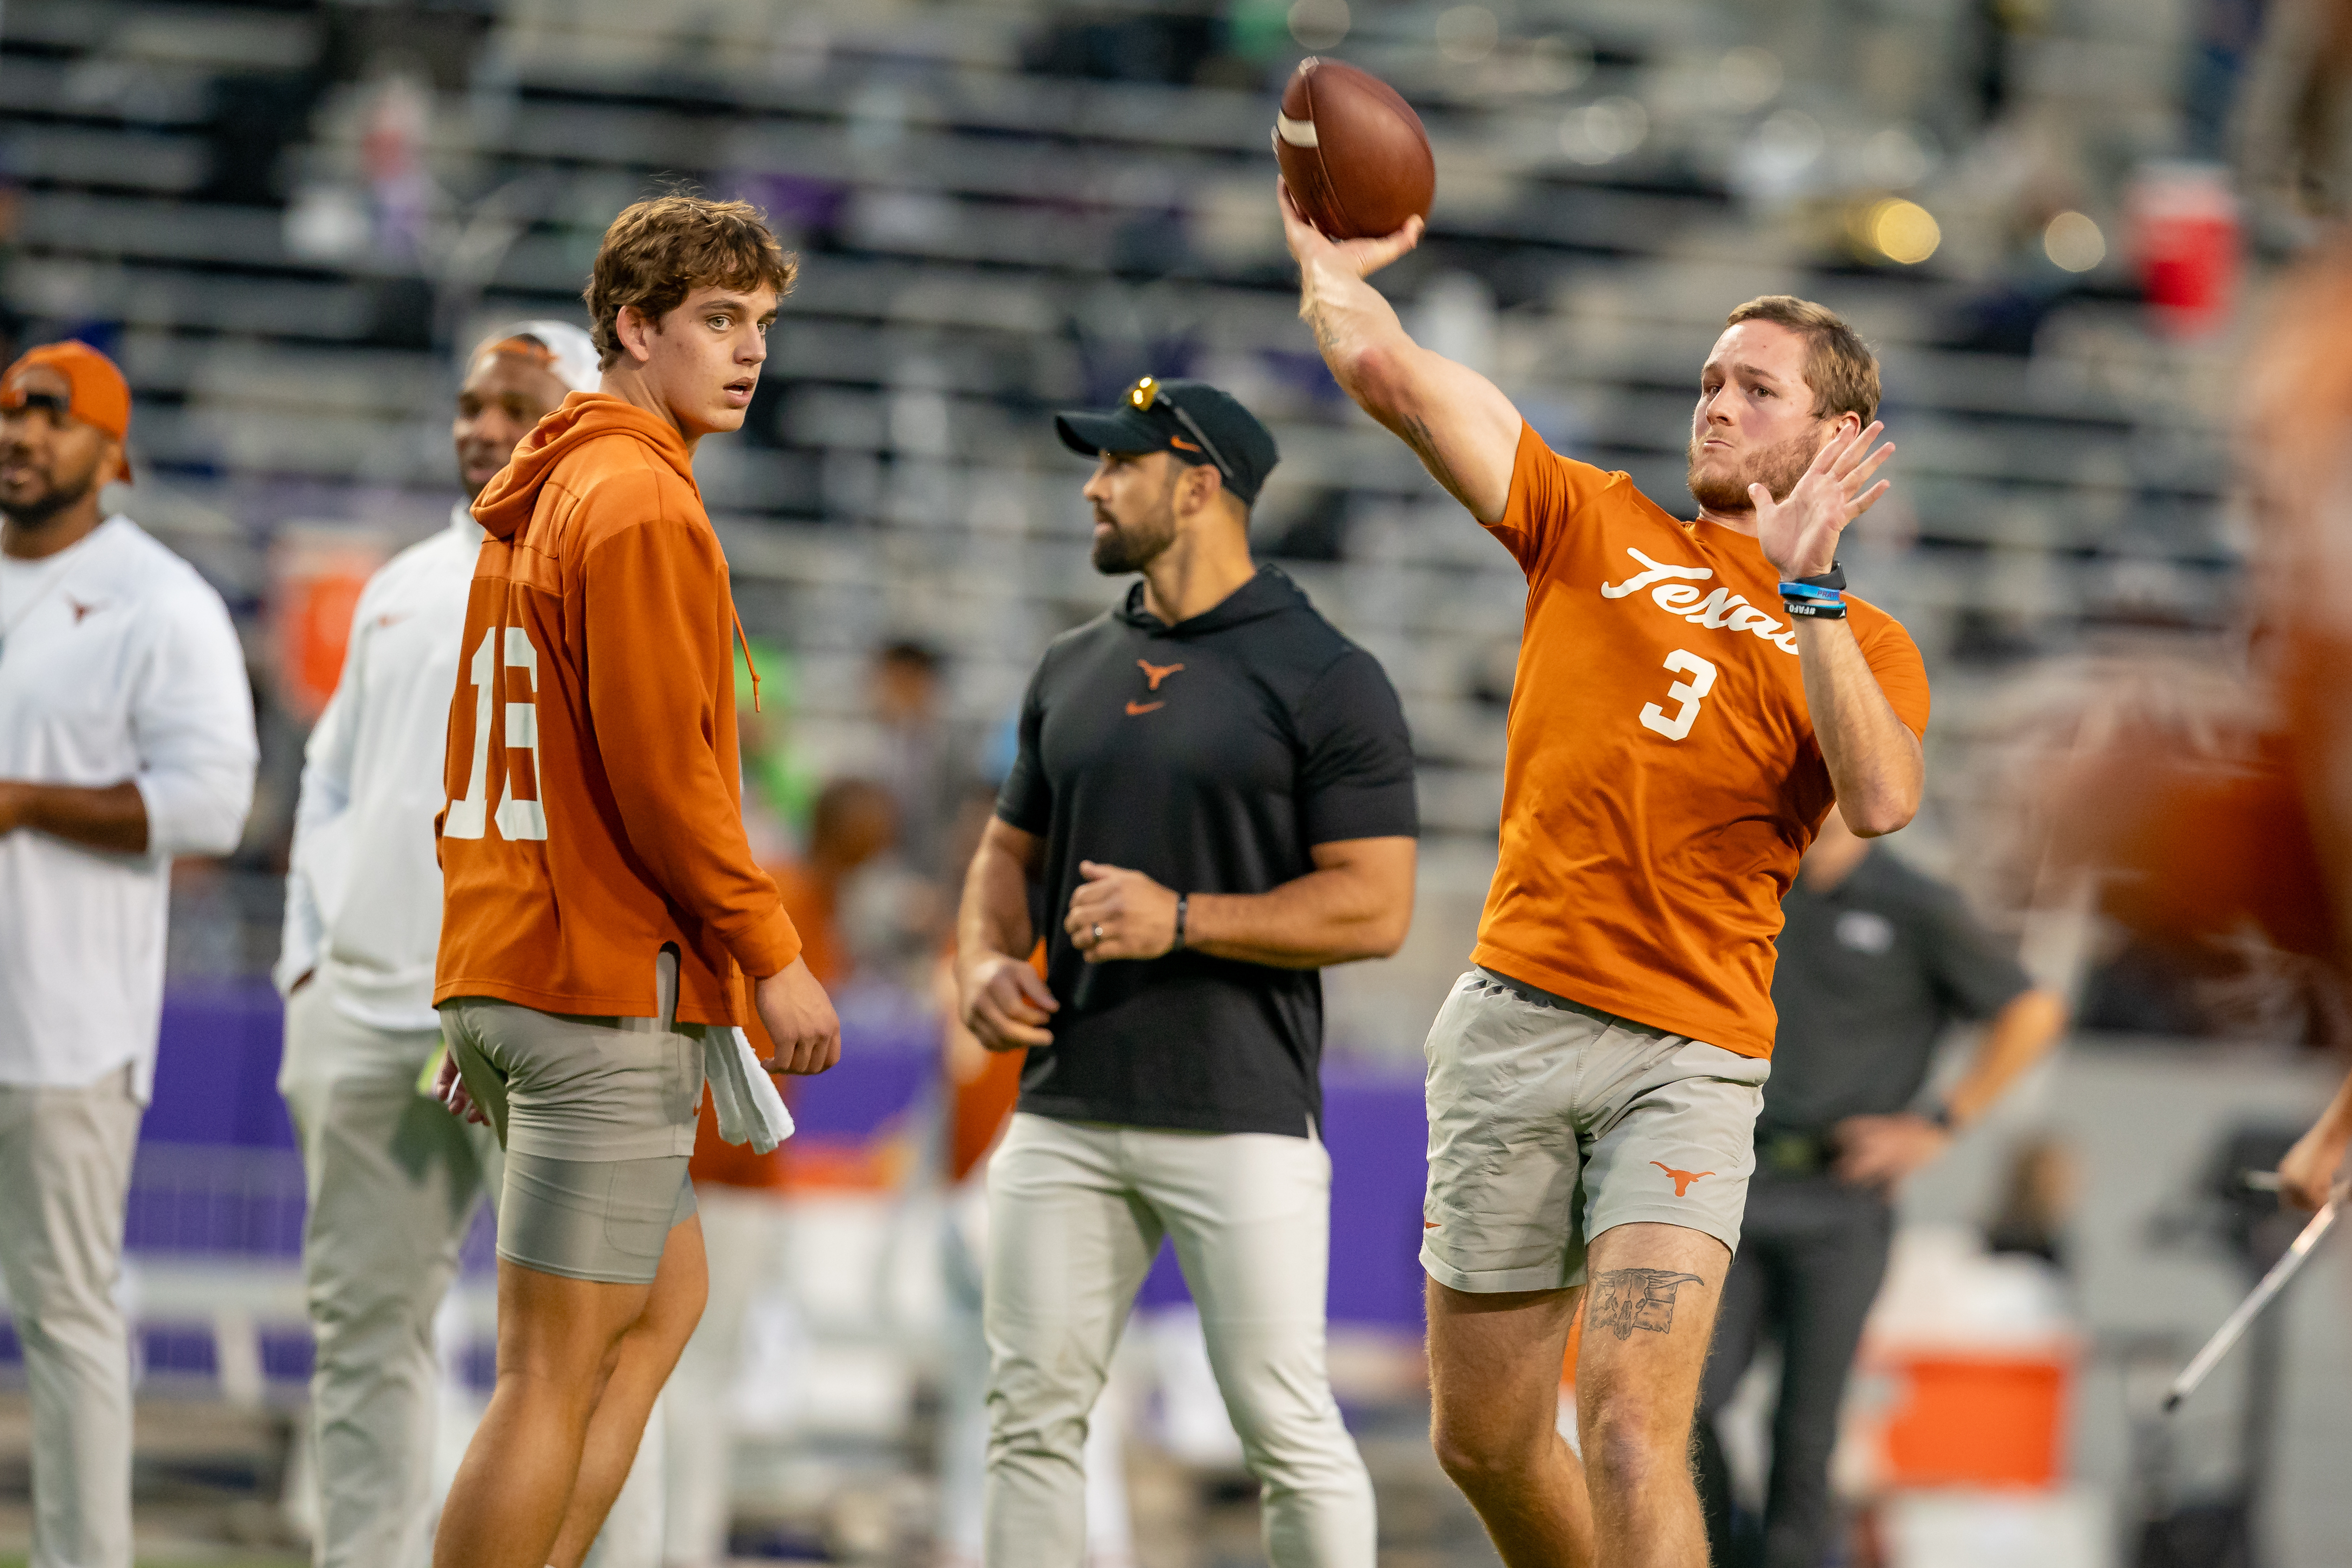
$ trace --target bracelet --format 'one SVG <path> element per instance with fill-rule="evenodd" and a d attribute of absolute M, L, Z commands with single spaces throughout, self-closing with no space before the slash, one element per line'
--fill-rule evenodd
<path fill-rule="evenodd" d="M 1843 595 L 1847 583 L 1840 562 L 1834 561 L 1829 572 L 1803 578 L 1780 581 L 1780 591 L 1784 609 L 1793 616 L 1807 618 L 1843 619 L 1848 616 Z"/>
<path fill-rule="evenodd" d="M 1176 907 L 1173 941 L 1170 952 L 1181 952 L 1186 946 L 1186 930 L 1189 899 L 1189 893 L 1179 893 Z"/>

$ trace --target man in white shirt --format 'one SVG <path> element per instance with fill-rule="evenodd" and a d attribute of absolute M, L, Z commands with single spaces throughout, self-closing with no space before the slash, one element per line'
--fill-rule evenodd
<path fill-rule="evenodd" d="M 250 688 L 237 636 L 220 596 L 188 565 L 128 520 L 100 511 L 100 487 L 131 475 L 124 454 L 131 402 L 120 370 L 89 345 L 69 341 L 32 349 L 0 376 L 0 1264 L 26 1367 L 32 1414 L 35 1564 L 121 1568 L 131 1564 L 131 1402 L 127 1328 L 116 1299 L 131 1156 L 152 1084 L 162 1001 L 172 858 L 226 854 L 237 845 L 251 801 L 257 756 Z"/>
<path fill-rule="evenodd" d="M 597 354 L 585 331 L 541 320 L 497 331 L 476 351 L 457 395 L 452 438 L 466 493 L 442 531 L 396 555 L 369 581 L 357 604 L 340 684 L 308 742 L 288 887 L 284 941 L 275 977 L 289 1004 L 279 1086 L 299 1131 L 310 1190 L 303 1266 L 316 1342 L 311 1398 L 321 1505 L 315 1562 L 322 1568 L 405 1568 L 425 1562 L 436 1502 L 432 1467 L 439 1380 L 432 1328 L 480 1197 L 497 1190 L 500 1159 L 495 1136 L 445 1111 L 425 1082 L 443 1044 L 432 997 L 443 898 L 432 820 L 445 801 L 442 763 L 470 584 L 483 532 L 468 507 L 527 434 L 570 393 L 598 388 Z M 635 1516 L 659 1501 L 657 1479 L 641 1463 L 597 1542 L 605 1560 L 652 1563 L 659 1521 Z M 634 1550 L 617 1537 L 644 1534 Z"/>

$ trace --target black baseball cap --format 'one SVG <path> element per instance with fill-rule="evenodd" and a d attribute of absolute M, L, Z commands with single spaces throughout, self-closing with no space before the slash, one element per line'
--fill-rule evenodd
<path fill-rule="evenodd" d="M 1117 408 L 1108 412 L 1063 412 L 1055 416 L 1055 431 L 1064 445 L 1081 455 L 1137 454 L 1165 450 L 1189 465 L 1215 465 L 1225 487 L 1246 506 L 1253 505 L 1266 477 L 1280 460 L 1276 441 L 1261 422 L 1233 396 L 1202 381 L 1145 377 L 1130 387 Z"/>

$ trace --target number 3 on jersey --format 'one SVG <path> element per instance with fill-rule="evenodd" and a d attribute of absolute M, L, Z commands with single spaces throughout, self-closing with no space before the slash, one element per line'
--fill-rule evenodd
<path fill-rule="evenodd" d="M 1676 649 L 1663 661 L 1664 669 L 1687 674 L 1690 679 L 1673 683 L 1666 695 L 1680 705 L 1671 716 L 1655 702 L 1645 704 L 1639 716 L 1642 725 L 1677 742 L 1688 735 L 1703 701 L 1714 685 L 1718 671 L 1715 664 L 1687 650 Z"/>
<path fill-rule="evenodd" d="M 510 696 L 504 705 L 508 758 L 499 802 L 493 817 L 488 811 L 488 774 L 495 689 L 499 672 L 494 651 L 500 639 L 499 628 L 486 629 L 467 669 L 476 698 L 475 742 L 467 796 L 448 804 L 443 832 L 450 838 L 483 838 L 486 818 L 495 822 L 500 836 L 509 841 L 547 839 L 545 810 L 541 800 L 518 798 L 513 786 L 513 752 L 529 750 L 532 789 L 538 789 L 541 771 L 536 705 L 537 653 L 522 626 L 503 628 L 504 668 L 525 670 L 530 700 L 519 701 Z"/>

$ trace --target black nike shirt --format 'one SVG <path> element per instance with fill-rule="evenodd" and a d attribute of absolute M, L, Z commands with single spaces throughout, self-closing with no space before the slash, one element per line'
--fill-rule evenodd
<path fill-rule="evenodd" d="M 1210 611 L 1171 626 L 1147 612 L 1139 582 L 1120 607 L 1064 635 L 1049 647 L 1024 699 L 1018 757 L 997 801 L 1000 818 L 1045 840 L 1044 909 L 1055 1045 L 1029 1050 L 1018 1109 L 1036 1114 L 1142 1127 L 1305 1136 L 1319 1121 L 1320 974 L 1180 952 L 1154 960 L 1087 963 L 1062 927 L 1085 859 L 1139 871 L 1181 893 L 1260 894 L 1314 871 L 1312 847 L 1348 839 L 1418 834 L 1412 748 L 1398 698 L 1378 661 L 1335 629 L 1286 575 L 1270 565 Z"/>

